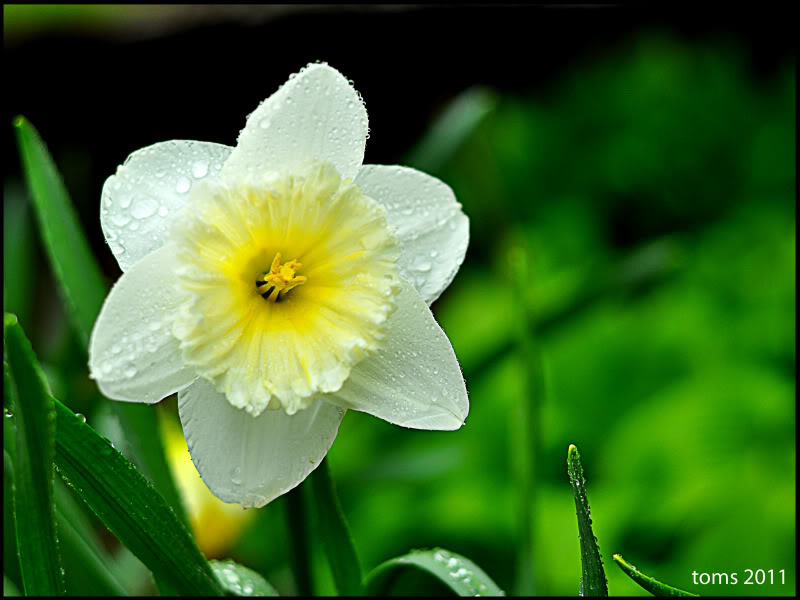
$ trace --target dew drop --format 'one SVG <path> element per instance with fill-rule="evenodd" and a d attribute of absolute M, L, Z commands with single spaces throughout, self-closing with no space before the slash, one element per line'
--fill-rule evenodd
<path fill-rule="evenodd" d="M 237 466 L 232 469 L 231 474 L 231 482 L 236 485 L 242 484 L 241 475 L 241 467 Z"/>
<path fill-rule="evenodd" d="M 164 217 L 168 215 L 169 211 L 167 207 L 163 206 L 161 206 L 158 211 L 159 216 Z"/>
<path fill-rule="evenodd" d="M 137 371 L 138 370 L 134 367 L 128 367 L 130 368 L 126 369 L 124 373 L 127 378 L 131 378 L 136 375 Z"/>
<path fill-rule="evenodd" d="M 187 177 L 183 176 L 178 179 L 175 189 L 177 193 L 184 193 L 188 192 L 191 186 L 191 181 Z"/>
<path fill-rule="evenodd" d="M 131 218 L 128 214 L 124 213 L 117 213 L 112 216 L 111 220 L 113 224 L 119 227 L 123 227 L 128 224 L 131 220 Z"/>
<path fill-rule="evenodd" d="M 199 179 L 205 177 L 208 173 L 208 163 L 204 161 L 196 161 L 192 166 L 192 174 L 195 178 Z"/>
<path fill-rule="evenodd" d="M 87 421 L 86 416 L 81 413 L 76 413 L 76 415 L 84 424 Z"/>
<path fill-rule="evenodd" d="M 137 219 L 143 219 L 152 216 L 158 208 L 158 203 L 153 198 L 145 197 L 138 200 L 131 209 L 132 216 Z"/>

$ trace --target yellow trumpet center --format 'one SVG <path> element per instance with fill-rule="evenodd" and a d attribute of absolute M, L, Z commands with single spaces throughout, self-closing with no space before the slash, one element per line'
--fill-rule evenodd
<path fill-rule="evenodd" d="M 302 265 L 295 260 L 289 261 L 281 266 L 280 262 L 282 253 L 278 252 L 275 256 L 271 265 L 270 271 L 261 279 L 256 280 L 257 291 L 266 299 L 275 302 L 283 295 L 296 286 L 303 284 L 307 281 L 307 277 L 295 275 Z"/>
<path fill-rule="evenodd" d="M 401 281 L 396 268 L 401 249 L 387 223 L 385 209 L 350 181 L 343 180 L 329 163 L 311 163 L 294 173 L 276 174 L 232 184 L 210 181 L 193 187 L 191 206 L 182 219 L 175 219 L 171 234 L 180 266 L 176 271 L 176 290 L 185 297 L 176 317 L 172 332 L 180 340 L 183 360 L 227 398 L 232 405 L 257 416 L 265 410 L 282 408 L 290 415 L 311 405 L 316 394 L 337 392 L 349 376 L 352 367 L 382 346 Z M 282 257 L 294 258 L 282 263 Z"/>

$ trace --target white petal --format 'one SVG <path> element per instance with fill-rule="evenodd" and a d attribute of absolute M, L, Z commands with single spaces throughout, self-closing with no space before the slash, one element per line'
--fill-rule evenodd
<path fill-rule="evenodd" d="M 452 346 L 422 298 L 407 281 L 403 281 L 401 292 L 397 295 L 397 309 L 390 318 L 384 349 L 365 359 L 353 368 L 349 377 L 339 392 L 318 396 L 342 407 L 366 412 L 394 424 L 417 429 L 452 430 L 460 428 L 468 413 L 469 405 L 465 383 Z"/>
<path fill-rule="evenodd" d="M 383 205 L 387 210 L 389 223 L 402 243 L 403 252 L 399 261 L 400 273 L 415 285 L 416 289 L 429 305 L 433 302 L 450 283 L 464 259 L 469 238 L 469 223 L 449 186 L 433 177 L 409 167 L 377 165 L 363 165 L 355 180 L 365 193 Z"/>
<path fill-rule="evenodd" d="M 106 238 L 122 270 L 126 271 L 136 262 L 164 244 L 171 218 L 187 204 L 193 184 L 200 180 L 217 179 L 232 149 L 224 145 L 206 142 L 173 140 L 152 145 L 134 152 L 104 184 L 101 202 L 101 225 Z"/>
<path fill-rule="evenodd" d="M 334 165 L 343 179 L 354 177 L 363 160 L 367 131 L 367 113 L 360 96 L 342 74 L 326 64 L 311 64 L 291 78 L 249 115 L 247 122 L 238 139 L 237 145 L 224 168 L 225 175 L 234 179 L 269 172 L 292 172 L 313 160 L 328 161 Z"/>
<path fill-rule="evenodd" d="M 289 416 L 282 410 L 269 410 L 256 417 L 234 407 L 204 379 L 199 379 L 194 384 L 179 394 L 179 413 L 187 443 L 194 463 L 203 480 L 212 492 L 225 502 L 240 503 L 245 507 L 260 507 L 298 485 L 317 467 L 332 445 L 345 411 L 317 399 L 307 408 Z"/>
<path fill-rule="evenodd" d="M 176 262 L 173 246 L 165 246 L 147 256 L 137 263 L 118 280 L 107 297 L 96 322 L 90 339 L 89 360 L 91 375 L 106 396 L 118 400 L 153 403 L 187 386 L 197 377 L 193 369 L 184 366 L 178 340 L 170 332 L 179 301 L 174 287 Z"/>

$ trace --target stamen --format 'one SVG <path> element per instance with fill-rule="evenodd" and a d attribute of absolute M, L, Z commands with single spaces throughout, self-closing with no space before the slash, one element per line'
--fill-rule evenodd
<path fill-rule="evenodd" d="M 280 297 L 295 287 L 306 282 L 307 278 L 304 276 L 295 275 L 297 271 L 303 266 L 295 260 L 289 261 L 281 266 L 281 253 L 276 253 L 271 265 L 270 270 L 262 279 L 256 279 L 256 285 L 258 293 L 267 300 L 278 301 Z"/>

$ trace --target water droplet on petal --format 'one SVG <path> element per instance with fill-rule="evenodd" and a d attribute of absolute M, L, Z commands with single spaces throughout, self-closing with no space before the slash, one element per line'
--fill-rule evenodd
<path fill-rule="evenodd" d="M 158 208 L 158 204 L 155 199 L 148 197 L 144 197 L 138 199 L 131 209 L 132 216 L 137 219 L 144 219 L 154 214 Z"/>
<path fill-rule="evenodd" d="M 208 172 L 208 163 L 204 161 L 196 161 L 192 166 L 192 174 L 195 178 L 199 179 L 205 177 Z"/>
<path fill-rule="evenodd" d="M 187 177 L 183 176 L 178 179 L 175 189 L 177 193 L 184 193 L 188 192 L 191 187 L 191 181 Z"/>
<path fill-rule="evenodd" d="M 112 223 L 118 227 L 122 227 L 126 225 L 131 221 L 131 217 L 125 213 L 115 213 L 111 218 Z"/>
<path fill-rule="evenodd" d="M 241 467 L 237 466 L 232 469 L 231 474 L 231 482 L 236 485 L 242 484 L 241 475 Z"/>

